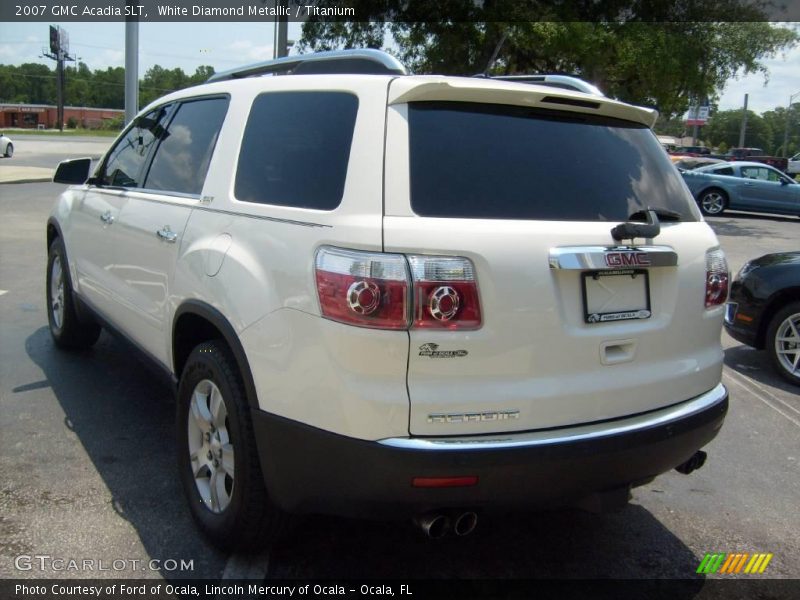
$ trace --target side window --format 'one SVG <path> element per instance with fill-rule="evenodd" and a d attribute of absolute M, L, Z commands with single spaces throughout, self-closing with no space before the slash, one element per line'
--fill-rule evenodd
<path fill-rule="evenodd" d="M 243 136 L 235 183 L 235 197 L 241 201 L 326 210 L 333 210 L 340 204 L 344 189 L 359 98 L 348 92 L 303 92 L 277 92 L 261 94 L 254 101 Z"/>
<path fill-rule="evenodd" d="M 716 169 L 715 168 L 713 172 L 718 175 L 723 175 L 732 176 L 734 175 L 734 171 L 732 167 L 720 167 Z"/>
<path fill-rule="evenodd" d="M 750 179 L 764 179 L 760 174 L 761 169 L 754 167 L 741 167 L 742 177 Z"/>
<path fill-rule="evenodd" d="M 211 98 L 189 101 L 179 105 L 162 138 L 150 167 L 143 188 L 193 194 L 201 193 L 213 151 L 226 114 L 229 102 L 228 98 Z"/>
<path fill-rule="evenodd" d="M 141 187 L 141 173 L 151 148 L 164 132 L 163 126 L 171 106 L 164 106 L 137 118 L 135 124 L 110 152 L 106 161 L 101 178 L 101 183 L 108 186 L 131 187 Z"/>

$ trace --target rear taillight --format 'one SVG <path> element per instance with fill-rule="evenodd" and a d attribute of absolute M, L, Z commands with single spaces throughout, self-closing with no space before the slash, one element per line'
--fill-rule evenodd
<path fill-rule="evenodd" d="M 414 255 L 408 257 L 413 283 L 413 327 L 432 329 L 478 329 L 481 324 L 481 315 L 477 285 L 473 265 L 468 259 L 459 257 L 439 257 Z"/>
<path fill-rule="evenodd" d="M 397 329 L 420 328 L 454 330 L 477 329 L 481 324 L 481 313 L 476 279 L 472 263 L 467 258 L 414 255 L 410 256 L 324 247 L 318 250 L 316 257 L 316 280 L 322 315 L 327 318 L 349 324 L 382 329 Z"/>
<path fill-rule="evenodd" d="M 728 296 L 730 276 L 726 259 L 724 252 L 719 247 L 706 251 L 706 274 L 705 297 L 705 307 L 710 308 L 724 304 Z"/>
<path fill-rule="evenodd" d="M 348 250 L 326 247 L 319 249 L 316 258 L 316 280 L 322 315 L 330 319 L 349 324 L 382 329 L 407 329 L 409 322 L 408 298 L 409 294 L 408 285 L 409 278 L 406 261 L 403 255 Z"/>

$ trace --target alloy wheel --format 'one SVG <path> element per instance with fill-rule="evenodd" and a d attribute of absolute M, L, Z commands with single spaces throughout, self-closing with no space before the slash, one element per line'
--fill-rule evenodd
<path fill-rule="evenodd" d="M 229 433 L 227 409 L 221 392 L 215 383 L 208 379 L 203 379 L 195 387 L 191 397 L 187 420 L 188 434 L 188 449 L 192 471 L 197 489 L 206 507 L 212 512 L 218 514 L 224 511 L 231 502 L 234 483 L 234 449 Z"/>

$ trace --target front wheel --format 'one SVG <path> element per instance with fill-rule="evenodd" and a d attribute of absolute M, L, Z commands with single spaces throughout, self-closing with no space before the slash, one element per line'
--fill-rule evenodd
<path fill-rule="evenodd" d="M 715 190 L 708 190 L 701 195 L 699 201 L 699 206 L 702 213 L 707 216 L 714 216 L 722 214 L 727 206 L 727 197 L 723 191 L 713 189 Z"/>
<path fill-rule="evenodd" d="M 58 347 L 66 349 L 85 349 L 91 347 L 98 339 L 101 329 L 95 322 L 81 320 L 76 309 L 68 267 L 65 248 L 61 239 L 57 238 L 52 243 L 48 252 L 48 260 L 46 278 L 46 296 L 49 328 L 54 342 Z"/>
<path fill-rule="evenodd" d="M 224 550 L 244 550 L 261 548 L 278 538 L 287 522 L 287 515 L 271 502 L 264 484 L 254 437 L 249 406 L 241 377 L 235 361 L 225 345 L 219 341 L 210 341 L 199 345 L 191 352 L 180 379 L 176 420 L 180 477 L 187 496 L 192 514 L 199 526 L 215 545 Z"/>
<path fill-rule="evenodd" d="M 9 143 L 6 148 L 5 153 L 6 158 L 10 158 L 13 156 L 14 150 L 13 144 Z"/>
<path fill-rule="evenodd" d="M 800 386 L 800 302 L 794 302 L 789 304 L 776 313 L 770 322 L 767 334 L 767 347 L 773 365 L 781 376 L 792 383 Z"/>

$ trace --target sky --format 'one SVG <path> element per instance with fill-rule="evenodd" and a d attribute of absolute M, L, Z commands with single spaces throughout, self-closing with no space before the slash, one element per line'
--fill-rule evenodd
<path fill-rule="evenodd" d="M 140 23 L 139 64 L 140 77 L 154 64 L 167 68 L 179 67 L 191 75 L 199 65 L 212 65 L 217 72 L 252 62 L 271 59 L 273 55 L 273 24 L 269 22 L 239 23 Z M 763 74 L 753 74 L 730 80 L 723 91 L 719 104 L 720 111 L 742 107 L 745 93 L 749 94 L 748 108 L 758 113 L 788 105 L 790 95 L 800 93 L 800 44 L 794 49 L 764 61 L 770 72 L 766 83 Z M 124 23 L 66 23 L 61 25 L 69 32 L 71 53 L 93 70 L 124 65 Z M 0 64 L 20 64 L 26 62 L 40 62 L 52 66 L 54 62 L 40 56 L 48 41 L 48 23 L 14 23 L 0 22 Z M 299 40 L 301 33 L 301 24 L 289 22 L 289 40 Z"/>

